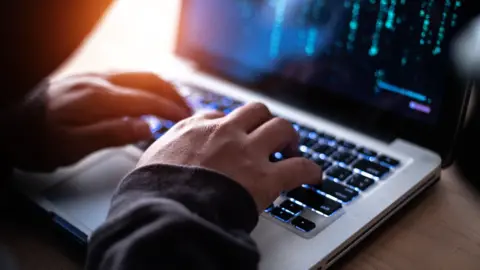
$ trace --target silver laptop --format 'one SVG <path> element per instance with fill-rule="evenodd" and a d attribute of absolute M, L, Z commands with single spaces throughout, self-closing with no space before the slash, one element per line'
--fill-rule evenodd
<path fill-rule="evenodd" d="M 268 105 L 274 114 L 289 119 L 301 138 L 299 149 L 302 154 L 324 168 L 324 183 L 316 186 L 303 186 L 285 192 L 263 213 L 252 235 L 262 252 L 261 269 L 326 269 L 408 202 L 439 179 L 442 166 L 451 165 L 454 142 L 464 117 L 470 86 L 454 78 L 449 60 L 450 41 L 464 18 L 462 1 L 280 0 L 183 0 L 180 17 L 176 55 L 180 64 L 189 67 L 172 78 L 195 109 L 212 108 L 228 113 L 248 101 L 261 101 Z M 152 142 L 142 142 L 134 145 L 97 152 L 71 167 L 63 168 L 52 174 L 31 174 L 16 172 L 18 188 L 51 215 L 53 221 L 81 243 L 86 244 L 90 235 L 105 219 L 113 191 L 123 176 L 133 168 L 144 150 Z M 175 123 L 145 115 L 157 139 Z M 272 153 L 271 160 L 275 162 L 284 158 L 280 153 Z"/>

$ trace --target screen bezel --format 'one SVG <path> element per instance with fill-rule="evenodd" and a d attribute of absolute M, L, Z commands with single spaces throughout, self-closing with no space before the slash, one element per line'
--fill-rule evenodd
<path fill-rule="evenodd" d="M 452 160 L 452 153 L 458 133 L 465 117 L 469 95 L 474 83 L 461 80 L 454 71 L 452 62 L 447 69 L 448 76 L 445 80 L 446 86 L 438 118 L 435 124 L 430 124 L 401 116 L 393 112 L 387 111 L 373 106 L 324 91 L 320 94 L 321 98 L 315 108 L 305 107 L 303 103 L 289 104 L 315 114 L 335 121 L 369 135 L 387 141 L 391 141 L 397 138 L 401 138 L 434 151 L 440 155 L 444 166 L 451 164 Z M 270 92 L 269 96 L 282 102 L 290 101 L 287 96 L 281 94 L 277 95 L 269 91 L 281 87 L 308 90 L 308 86 L 303 85 L 271 75 L 269 79 L 259 84 L 247 84 L 231 77 L 207 63 L 212 60 L 227 64 L 237 64 L 202 51 L 191 51 L 186 52 L 183 46 L 185 21 L 185 11 L 190 0 L 182 0 L 180 6 L 180 12 L 175 50 L 176 56 L 194 64 L 201 71 L 247 88 L 253 91 Z M 471 7 L 464 7 L 468 14 L 463 14 L 460 24 L 465 25 L 473 16 L 476 10 Z M 464 5 L 469 4 L 468 0 Z"/>

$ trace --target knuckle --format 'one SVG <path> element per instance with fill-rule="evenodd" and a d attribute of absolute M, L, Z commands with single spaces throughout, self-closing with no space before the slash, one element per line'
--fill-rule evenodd
<path fill-rule="evenodd" d="M 214 133 L 219 136 L 229 136 L 234 130 L 234 126 L 233 124 L 228 122 L 225 122 L 215 126 Z"/>
<path fill-rule="evenodd" d="M 93 91 L 92 87 L 93 88 L 94 88 L 90 82 L 82 81 L 75 81 L 70 88 L 73 91 L 85 90 L 88 91 Z"/>
<path fill-rule="evenodd" d="M 89 85 L 86 89 L 87 94 L 90 98 L 95 99 L 101 99 L 105 98 L 110 91 L 104 86 L 96 84 L 89 84 Z"/>
<path fill-rule="evenodd" d="M 297 167 L 298 165 L 300 169 L 301 167 L 301 171 L 307 173 L 316 172 L 320 170 L 320 167 L 317 165 L 312 161 L 305 158 L 299 158 L 297 161 Z"/>
<path fill-rule="evenodd" d="M 287 124 L 288 123 L 285 119 L 278 117 L 273 118 L 272 120 L 276 125 L 280 125 L 283 126 Z"/>
<path fill-rule="evenodd" d="M 211 119 L 217 118 L 218 117 L 222 117 L 226 115 L 222 112 L 218 111 L 206 111 L 201 113 L 198 116 L 198 118 L 206 120 Z"/>
<path fill-rule="evenodd" d="M 216 124 L 197 123 L 196 121 L 190 120 L 191 121 L 186 121 L 180 128 L 185 130 L 185 134 L 189 135 L 198 136 L 202 136 L 209 135 L 215 132 L 218 128 Z"/>
<path fill-rule="evenodd" d="M 142 75 L 145 77 L 143 78 L 149 79 L 147 78 L 154 80 L 160 80 L 160 75 L 159 77 L 156 73 L 147 71 L 148 72 L 142 72 Z"/>
<path fill-rule="evenodd" d="M 230 133 L 236 130 L 238 125 L 238 123 L 231 121 L 221 121 L 221 122 L 217 124 L 217 128 L 219 132 L 226 133 Z"/>
<path fill-rule="evenodd" d="M 167 83 L 158 75 L 152 72 L 145 72 L 140 74 L 141 79 L 148 83 L 159 84 L 165 86 L 167 86 Z"/>
<path fill-rule="evenodd" d="M 274 123 L 274 125 L 278 126 L 285 130 L 291 132 L 289 131 L 294 131 L 294 130 L 291 124 L 286 119 L 278 117 L 276 117 L 272 120 Z"/>
<path fill-rule="evenodd" d="M 271 114 L 270 110 L 269 109 L 265 104 L 258 102 L 253 102 L 249 104 L 249 108 L 252 110 L 257 112 L 261 114 Z"/>
<path fill-rule="evenodd" d="M 272 120 L 274 125 L 279 129 L 280 129 L 282 134 L 286 135 L 289 139 L 296 139 L 298 138 L 298 134 L 295 130 L 290 122 L 283 118 L 277 117 Z"/>
<path fill-rule="evenodd" d="M 186 118 L 188 119 L 184 119 L 175 124 L 172 129 L 177 130 L 186 130 L 192 127 L 195 122 L 192 118 Z"/>

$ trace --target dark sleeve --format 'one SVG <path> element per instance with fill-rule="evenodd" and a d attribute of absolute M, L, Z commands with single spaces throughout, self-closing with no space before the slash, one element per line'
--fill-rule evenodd
<path fill-rule="evenodd" d="M 87 269 L 113 269 L 118 270 L 139 269 L 256 269 L 259 261 L 259 254 L 255 244 L 249 235 L 258 221 L 258 212 L 252 197 L 243 187 L 223 175 L 203 169 L 161 165 L 142 167 L 134 171 L 123 180 L 112 200 L 112 206 L 107 220 L 92 236 L 90 240 L 87 264 Z"/>
<path fill-rule="evenodd" d="M 0 1 L 0 36 L 2 41 L 0 45 L 0 92 L 2 96 L 0 102 L 1 106 L 22 100 L 27 93 L 45 78 L 49 76 L 67 60 L 93 29 L 113 0 L 41 0 L 17 0 L 15 1 Z"/>
<path fill-rule="evenodd" d="M 46 94 L 50 84 L 48 79 L 45 79 L 30 91 L 21 101 L 8 106 L 4 106 L 0 112 L 0 125 L 1 129 L 0 136 L 0 156 L 2 159 L 2 164 L 0 167 L 0 175 L 6 178 L 11 171 L 13 167 L 17 167 L 21 160 L 25 163 L 34 164 L 41 163 L 37 160 L 30 160 L 28 158 L 42 156 L 34 152 L 43 150 L 40 147 L 36 148 L 32 147 L 32 142 L 45 142 L 48 135 L 46 128 Z M 37 169 L 33 166 L 32 170 Z"/>

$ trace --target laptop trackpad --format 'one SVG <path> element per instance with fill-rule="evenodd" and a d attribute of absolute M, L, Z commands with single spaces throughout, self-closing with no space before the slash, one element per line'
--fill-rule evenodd
<path fill-rule="evenodd" d="M 87 168 L 73 177 L 57 185 L 46 191 L 45 196 L 60 211 L 82 223 L 88 228 L 93 230 L 100 226 L 105 219 L 110 205 L 111 198 L 119 182 L 129 171 L 133 169 L 137 161 L 133 156 L 120 150 L 119 153 L 111 156 L 107 159 Z"/>

